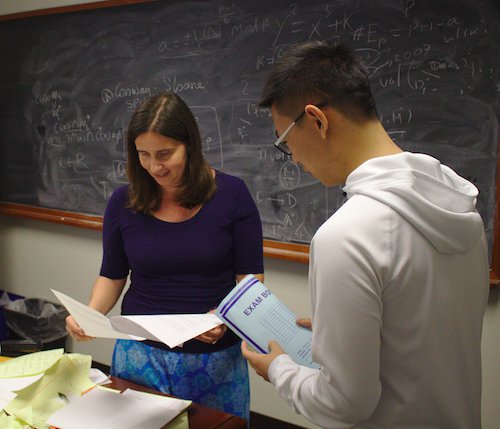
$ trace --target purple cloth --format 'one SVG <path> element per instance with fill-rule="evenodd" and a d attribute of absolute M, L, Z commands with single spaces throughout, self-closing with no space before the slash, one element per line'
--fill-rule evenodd
<path fill-rule="evenodd" d="M 241 179 L 216 171 L 217 190 L 213 198 L 204 204 L 199 212 L 191 219 L 177 223 L 166 222 L 127 208 L 127 186 L 120 187 L 111 196 L 104 216 L 103 239 L 104 252 L 100 275 L 113 279 L 125 278 L 130 273 L 130 287 L 124 297 L 122 305 L 122 314 L 167 314 L 204 313 L 216 307 L 229 291 L 234 287 L 236 274 L 263 273 L 262 229 L 258 210 L 245 184 Z M 213 345 L 194 340 L 188 341 L 180 351 L 189 352 L 205 352 L 223 349 L 237 342 L 237 338 L 229 329 L 223 339 Z M 168 349 L 166 345 L 150 342 L 156 346 Z"/>

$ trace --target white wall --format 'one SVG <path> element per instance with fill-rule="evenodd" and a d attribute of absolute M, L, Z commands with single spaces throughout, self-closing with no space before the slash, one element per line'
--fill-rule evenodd
<path fill-rule="evenodd" d="M 84 302 L 88 299 L 91 287 L 99 271 L 101 254 L 101 234 L 95 231 L 11 217 L 0 216 L 0 268 L 2 273 L 0 288 L 28 297 L 37 297 L 54 300 L 50 288 L 56 289 Z M 500 289 L 492 291 L 484 322 L 483 347 L 483 429 L 499 429 L 500 423 Z M 299 315 L 309 316 L 309 309 L 307 287 L 307 265 L 267 258 L 265 262 L 266 284 Z M 252 410 L 307 428 L 317 428 L 292 412 L 276 394 L 271 385 L 251 375 Z M 0 0 L 0 15 L 49 7 L 92 2 L 88 0 Z M 87 343 L 73 343 L 72 351 L 92 355 L 93 359 L 106 364 L 110 363 L 113 344 L 111 340 L 97 339 Z M 119 314 L 118 305 L 111 314 Z"/>

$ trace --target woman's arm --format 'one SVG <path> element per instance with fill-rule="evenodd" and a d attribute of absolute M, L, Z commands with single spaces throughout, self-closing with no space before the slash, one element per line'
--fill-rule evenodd
<path fill-rule="evenodd" d="M 101 276 L 99 276 L 93 287 L 90 300 L 88 305 L 92 308 L 104 314 L 106 314 L 114 307 L 120 296 L 124 288 L 126 282 L 126 278 L 116 280 Z"/>

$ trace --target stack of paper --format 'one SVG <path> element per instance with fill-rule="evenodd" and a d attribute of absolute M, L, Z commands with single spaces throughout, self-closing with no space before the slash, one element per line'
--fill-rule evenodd
<path fill-rule="evenodd" d="M 58 411 L 49 418 L 48 423 L 62 429 L 107 429 L 111 428 L 132 429 L 159 429 L 172 420 L 188 407 L 192 402 L 128 389 L 121 393 L 111 389 L 96 387 L 84 395 L 71 401 L 67 406 Z"/>
<path fill-rule="evenodd" d="M 49 429 L 51 424 L 61 429 L 95 429 L 117 427 L 123 428 L 159 429 L 174 419 L 172 429 L 188 428 L 187 413 L 180 414 L 190 406 L 191 401 L 140 392 L 128 389 L 122 394 L 116 390 L 95 386 L 112 381 L 98 369 L 91 369 L 91 356 L 76 354 L 65 354 L 63 349 L 43 351 L 22 356 L 0 363 L 0 407 L 6 411 L 0 411 L 0 429 Z"/>
<path fill-rule="evenodd" d="M 47 421 L 50 415 L 66 405 L 61 397 L 79 396 L 82 392 L 94 387 L 95 383 L 90 380 L 89 373 L 91 362 L 91 356 L 76 354 L 64 354 L 64 349 L 57 349 L 34 353 L 14 358 L 0 364 L 0 385 L 4 390 L 14 392 L 14 397 L 9 401 L 5 401 L 2 407 L 9 415 L 0 415 L 0 428 L 19 428 L 32 427 L 38 429 L 49 429 Z"/>

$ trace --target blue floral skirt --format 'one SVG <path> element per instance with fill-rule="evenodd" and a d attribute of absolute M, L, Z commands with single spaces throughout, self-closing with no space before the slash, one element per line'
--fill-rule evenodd
<path fill-rule="evenodd" d="M 150 346 L 137 341 L 125 340 L 117 340 L 114 351 L 111 368 L 111 375 L 125 379 L 183 399 L 188 399 L 200 404 L 239 416 L 249 421 L 249 410 L 250 394 L 247 361 L 242 357 L 239 343 L 226 349 L 209 353 L 178 353 Z"/>

